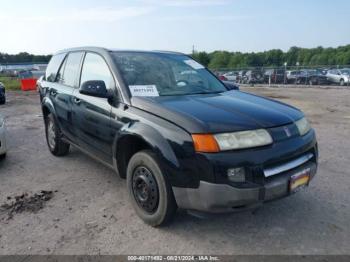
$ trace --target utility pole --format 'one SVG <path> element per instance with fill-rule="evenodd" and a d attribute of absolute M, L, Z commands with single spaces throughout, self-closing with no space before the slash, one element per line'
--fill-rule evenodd
<path fill-rule="evenodd" d="M 284 84 L 286 84 L 286 75 L 287 71 L 286 73 L 287 69 L 287 62 L 285 62 L 284 65 Z"/>

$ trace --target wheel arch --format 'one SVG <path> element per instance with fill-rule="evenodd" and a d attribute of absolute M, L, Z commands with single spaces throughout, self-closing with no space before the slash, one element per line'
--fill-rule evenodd
<path fill-rule="evenodd" d="M 45 120 L 47 116 L 51 113 L 56 117 L 55 114 L 55 112 L 53 104 L 50 100 L 45 97 L 44 99 L 43 97 L 42 106 L 42 111 L 44 120 Z"/>
<path fill-rule="evenodd" d="M 174 166 L 179 167 L 179 164 L 174 152 L 169 143 L 155 128 L 139 122 L 136 122 L 130 126 L 124 127 L 115 138 L 113 148 L 113 163 L 118 173 L 121 178 L 125 178 L 127 166 L 130 159 L 134 154 L 142 150 L 148 149 L 154 152 L 162 163 L 167 163 Z"/>

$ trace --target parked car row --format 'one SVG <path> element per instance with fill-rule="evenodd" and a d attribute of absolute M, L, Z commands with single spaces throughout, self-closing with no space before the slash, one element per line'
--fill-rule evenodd
<path fill-rule="evenodd" d="M 222 81 L 232 81 L 237 83 L 246 84 L 296 84 L 319 85 L 336 84 L 342 86 L 346 85 L 350 85 L 350 68 L 345 68 L 343 69 L 308 69 L 296 70 L 274 69 L 265 69 L 267 70 L 259 69 L 249 70 L 231 71 L 223 73 L 216 73 Z"/>

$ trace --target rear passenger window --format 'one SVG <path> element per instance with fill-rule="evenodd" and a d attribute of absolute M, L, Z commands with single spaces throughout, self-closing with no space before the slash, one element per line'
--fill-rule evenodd
<path fill-rule="evenodd" d="M 66 54 L 64 53 L 60 54 L 58 54 L 53 56 L 50 61 L 46 70 L 45 76 L 45 80 L 49 82 L 54 82 L 56 78 L 57 72 L 62 63 L 62 62 L 64 59 Z"/>
<path fill-rule="evenodd" d="M 104 59 L 99 55 L 91 53 L 87 53 L 85 57 L 83 66 L 82 70 L 81 79 L 80 83 L 82 84 L 87 81 L 96 80 L 100 80 L 105 82 L 106 88 L 110 89 L 111 88 L 113 87 L 114 83 L 113 77 Z"/>
<path fill-rule="evenodd" d="M 83 53 L 81 52 L 74 52 L 69 54 L 64 63 L 61 67 L 59 72 L 57 76 L 57 80 L 56 80 L 58 83 L 73 87 L 76 87 L 79 73 L 79 69 Z"/>

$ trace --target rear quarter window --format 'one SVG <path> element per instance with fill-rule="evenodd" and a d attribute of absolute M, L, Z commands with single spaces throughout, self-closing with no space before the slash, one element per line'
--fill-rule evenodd
<path fill-rule="evenodd" d="M 45 76 L 45 80 L 50 82 L 54 82 L 55 81 L 58 70 L 64 59 L 66 55 L 65 53 L 61 53 L 61 54 L 54 55 L 51 59 L 46 70 Z"/>

